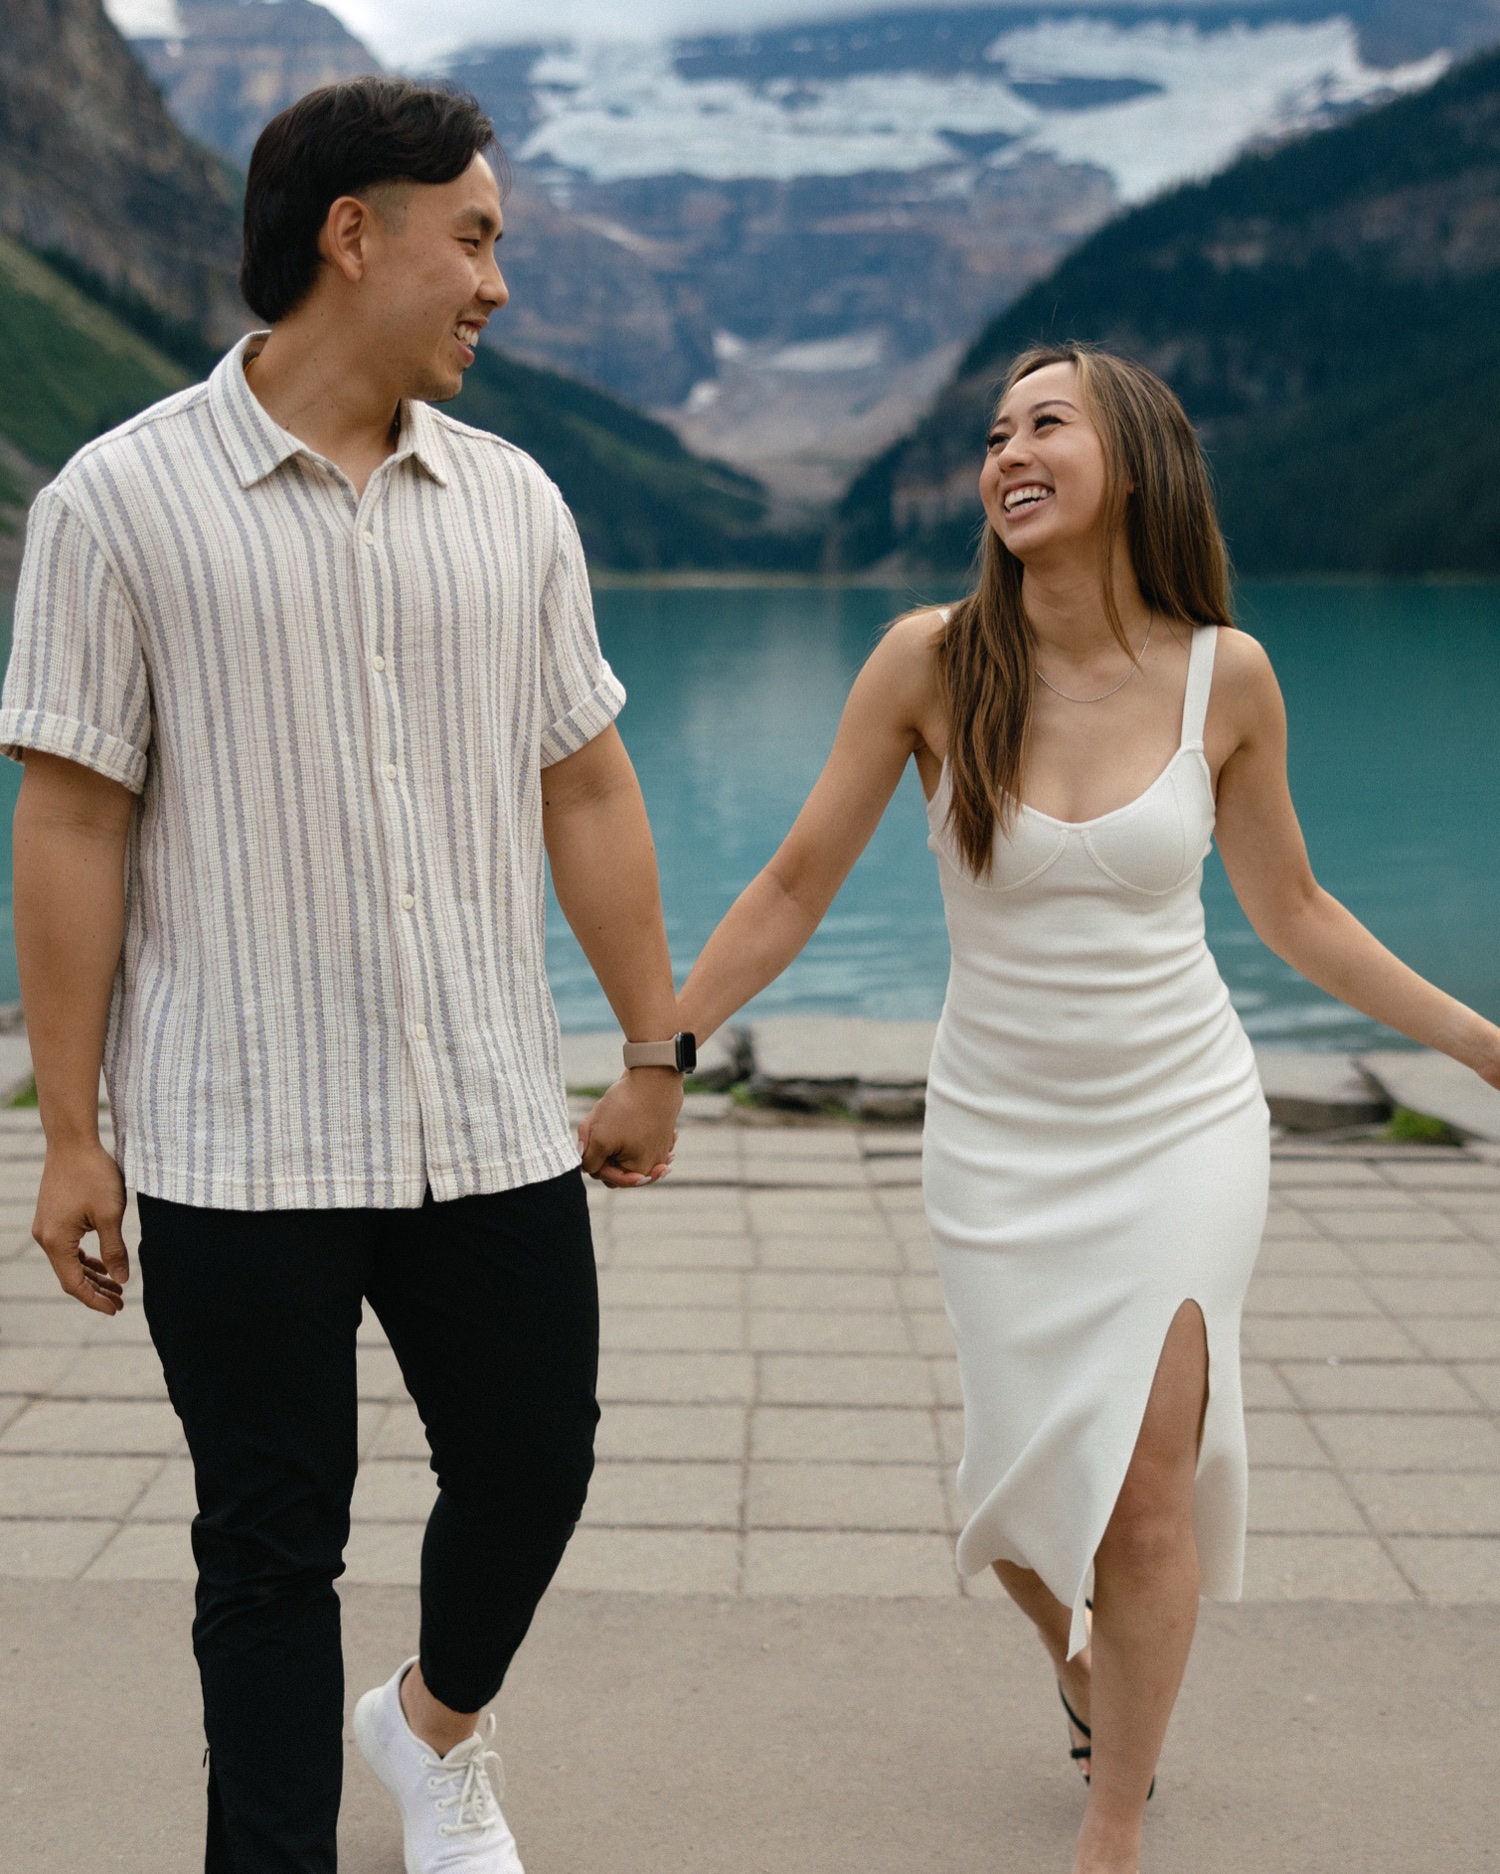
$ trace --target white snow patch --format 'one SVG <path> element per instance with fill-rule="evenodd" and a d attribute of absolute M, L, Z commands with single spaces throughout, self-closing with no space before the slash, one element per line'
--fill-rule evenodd
<path fill-rule="evenodd" d="M 125 38 L 150 38 L 179 39 L 184 36 L 184 27 L 175 0 L 105 0 L 105 9 L 112 22 Z"/>
<path fill-rule="evenodd" d="M 531 75 L 544 116 L 519 153 L 525 161 L 547 159 L 604 181 L 680 172 L 717 180 L 758 177 L 785 180 L 807 175 L 843 176 L 879 170 L 911 171 L 952 164 L 957 156 L 941 130 L 1023 133 L 1043 115 L 996 80 L 965 76 L 947 79 L 924 73 L 869 74 L 824 84 L 777 83 L 758 90 L 738 80 L 686 81 L 674 71 L 669 46 L 612 43 L 587 46 L 542 58 Z"/>
<path fill-rule="evenodd" d="M 531 75 L 544 118 L 518 153 L 528 161 L 548 160 L 602 181 L 680 173 L 718 180 L 956 169 L 968 162 L 944 132 L 1010 137 L 988 160 L 1003 165 L 1030 151 L 1099 166 L 1112 173 L 1123 200 L 1140 200 L 1173 182 L 1219 169 L 1251 140 L 1292 130 L 1328 108 L 1431 83 L 1448 64 L 1445 53 L 1389 71 L 1364 64 L 1354 29 L 1346 19 L 1217 28 L 1149 21 L 1133 26 L 1079 18 L 1049 21 L 1000 35 L 987 50 L 996 74 L 874 73 L 827 81 L 777 81 L 759 88 L 736 79 L 688 81 L 675 72 L 667 43 L 590 42 L 544 56 Z M 1009 87 L 1008 79 L 1135 78 L 1161 87 L 1159 92 L 1099 108 L 1041 110 Z"/>
<path fill-rule="evenodd" d="M 1141 200 L 1177 180 L 1214 173 L 1252 139 L 1290 131 L 1327 110 L 1384 93 L 1414 89 L 1437 80 L 1450 61 L 1445 53 L 1386 71 L 1364 64 L 1353 25 L 1340 17 L 1309 25 L 1281 23 L 1204 32 L 1191 25 L 1149 21 L 1131 29 L 1084 18 L 1049 22 L 1001 36 L 985 52 L 1014 78 L 1133 78 L 1161 86 L 1161 92 L 1090 110 L 1049 112 L 1028 139 L 1028 148 L 1047 151 L 1063 161 L 1093 163 L 1112 172 L 1124 201 Z"/>
<path fill-rule="evenodd" d="M 865 370 L 880 364 L 884 349 L 884 336 L 878 330 L 846 334 L 826 339 L 800 342 L 780 348 L 765 360 L 766 368 L 783 373 L 809 373 L 822 374 Z"/>

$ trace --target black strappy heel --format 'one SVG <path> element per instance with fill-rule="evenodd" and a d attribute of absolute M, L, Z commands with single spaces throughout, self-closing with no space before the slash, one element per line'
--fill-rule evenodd
<path fill-rule="evenodd" d="M 1063 1690 L 1061 1681 L 1057 1681 L 1059 1696 L 1070 1724 L 1087 1740 L 1086 1744 L 1070 1746 L 1070 1758 L 1081 1765 L 1085 1785 L 1091 1785 L 1092 1732 L 1090 1727 L 1083 1722 L 1073 1710 Z M 1155 1796 L 1156 1780 L 1154 1776 L 1147 1795 L 1148 1802 Z"/>
<path fill-rule="evenodd" d="M 1092 1782 L 1090 1764 L 1092 1755 L 1091 1730 L 1073 1710 L 1067 1699 L 1059 1679 L 1058 1690 L 1060 1699 L 1070 1724 L 1085 1739 L 1089 1741 L 1082 1745 L 1073 1745 L 1070 1749 L 1070 1758 L 1082 1766 L 1082 1773 L 1086 1786 Z"/>

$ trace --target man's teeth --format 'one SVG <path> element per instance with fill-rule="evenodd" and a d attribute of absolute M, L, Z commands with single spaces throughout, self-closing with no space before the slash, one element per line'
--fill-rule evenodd
<path fill-rule="evenodd" d="M 460 323 L 455 328 L 455 335 L 461 343 L 472 348 L 478 339 L 479 328 L 474 325 Z"/>
<path fill-rule="evenodd" d="M 1006 513 L 1012 513 L 1023 507 L 1032 505 L 1048 496 L 1051 490 L 1039 485 L 1029 485 L 1010 491 L 1005 498 L 1004 505 Z"/>

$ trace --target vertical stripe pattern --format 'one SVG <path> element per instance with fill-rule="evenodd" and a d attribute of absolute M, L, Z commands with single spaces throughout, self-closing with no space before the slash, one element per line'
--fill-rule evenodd
<path fill-rule="evenodd" d="M 576 1164 L 562 1084 L 556 1018 L 545 978 L 541 771 L 605 730 L 625 699 L 598 646 L 581 544 L 558 490 L 523 451 L 418 403 L 404 406 L 400 442 L 360 495 L 339 471 L 275 424 L 253 396 L 242 368 L 254 334 L 225 358 L 208 382 L 174 396 L 82 450 L 33 504 L 0 716 L 0 747 L 57 754 L 108 776 L 141 797 L 129 844 L 126 931 L 105 1059 L 122 1167 L 132 1188 L 181 1203 L 240 1209 L 410 1206 L 547 1179 Z"/>

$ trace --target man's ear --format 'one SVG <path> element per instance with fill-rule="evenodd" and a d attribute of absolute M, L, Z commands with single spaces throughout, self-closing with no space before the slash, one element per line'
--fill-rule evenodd
<path fill-rule="evenodd" d="M 375 218 L 369 205 L 354 196 L 341 196 L 330 205 L 318 242 L 320 256 L 328 264 L 334 267 L 351 283 L 357 283 L 363 278 L 367 262 L 367 247 Z"/>

